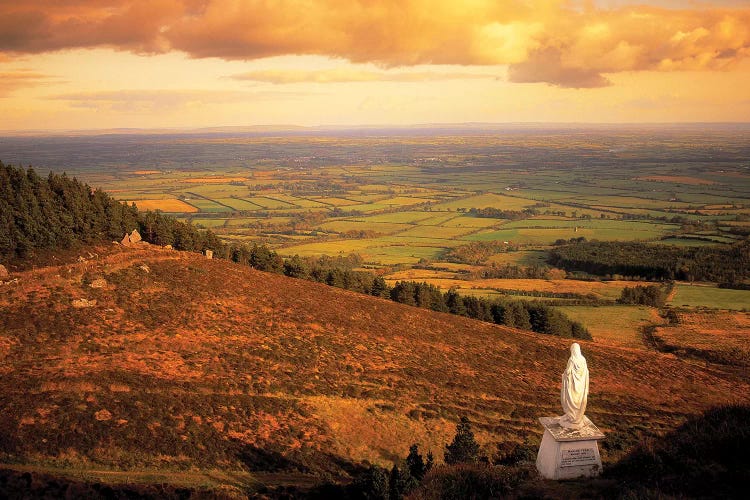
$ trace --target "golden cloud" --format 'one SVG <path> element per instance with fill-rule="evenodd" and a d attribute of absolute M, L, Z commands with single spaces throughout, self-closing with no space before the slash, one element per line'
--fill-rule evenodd
<path fill-rule="evenodd" d="M 369 82 L 413 82 L 470 79 L 482 79 L 493 78 L 492 75 L 464 72 L 437 72 L 433 71 L 411 72 L 404 72 L 359 70 L 342 67 L 337 69 L 303 71 L 299 70 L 259 70 L 234 75 L 230 77 L 236 80 L 260 82 L 276 84 L 311 83 L 346 83 Z"/>
<path fill-rule="evenodd" d="M 270 92 L 222 91 L 190 90 L 158 89 L 154 90 L 125 90 L 82 92 L 61 94 L 47 97 L 52 100 L 66 101 L 69 105 L 76 108 L 107 109 L 136 112 L 143 111 L 160 111 L 207 104 L 247 102 L 255 102 L 267 100 L 292 99 L 304 97 L 306 93 L 290 92 Z"/>
<path fill-rule="evenodd" d="M 750 7 L 702 8 L 667 8 L 642 5 L 608 8 L 561 0 L 470 0 L 459 2 L 451 0 L 154 0 L 147 2 L 132 0 L 70 0 L 58 2 L 27 0 L 0 3 L 0 53 L 12 54 L 35 53 L 78 47 L 108 47 L 142 53 L 178 50 L 197 58 L 208 57 L 243 60 L 282 55 L 322 55 L 357 62 L 370 62 L 386 67 L 426 64 L 481 65 L 509 65 L 510 80 L 521 82 L 544 82 L 567 87 L 587 87 L 607 85 L 606 74 L 627 71 L 720 70 L 730 68 L 750 53 Z"/>
<path fill-rule="evenodd" d="M 29 87 L 48 84 L 54 81 L 50 76 L 27 70 L 15 70 L 17 71 L 0 72 L 0 98 L 6 97 L 17 90 Z"/>

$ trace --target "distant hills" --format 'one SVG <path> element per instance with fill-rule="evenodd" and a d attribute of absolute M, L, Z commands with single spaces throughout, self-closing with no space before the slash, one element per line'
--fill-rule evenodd
<path fill-rule="evenodd" d="M 750 130 L 750 123 L 744 122 L 647 123 L 607 123 L 519 122 L 499 123 L 470 122 L 466 123 L 384 124 L 334 125 L 305 126 L 289 124 L 280 124 L 232 126 L 153 128 L 72 129 L 68 130 L 55 129 L 39 130 L 0 130 L 0 136 L 56 136 L 131 135 L 197 135 L 230 134 L 267 135 L 272 134 L 293 135 L 297 134 L 304 135 L 326 133 L 346 134 L 370 133 L 385 133 L 392 135 L 420 133 L 431 134 L 443 134 L 447 133 L 466 134 L 488 132 L 519 131 L 530 132 L 536 130 L 540 131 L 585 129 L 590 130 L 679 130 L 683 131 L 696 130 L 727 130 L 745 131 Z"/>

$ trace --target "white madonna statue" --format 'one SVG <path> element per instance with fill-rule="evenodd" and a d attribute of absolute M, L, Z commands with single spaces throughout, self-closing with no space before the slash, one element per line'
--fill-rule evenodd
<path fill-rule="evenodd" d="M 578 343 L 573 343 L 570 348 L 571 354 L 566 368 L 562 375 L 561 403 L 565 415 L 559 416 L 559 422 L 562 427 L 570 429 L 579 429 L 584 426 L 584 414 L 586 409 L 589 386 L 589 373 L 586 360 L 581 353 L 580 347 Z"/>

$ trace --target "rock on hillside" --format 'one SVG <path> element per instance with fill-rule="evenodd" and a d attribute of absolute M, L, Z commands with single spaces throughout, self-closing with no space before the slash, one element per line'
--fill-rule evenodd
<path fill-rule="evenodd" d="M 536 417 L 558 413 L 558 381 L 568 356 L 569 341 L 414 308 L 313 283 L 260 272 L 228 262 L 150 247 L 128 247 L 86 262 L 23 272 L 18 282 L 0 289 L 0 461 L 88 467 L 208 468 L 295 471 L 345 476 L 350 464 L 366 460 L 386 465 L 416 442 L 440 458 L 460 416 L 468 416 L 488 455 L 499 442 L 537 442 L 542 432 Z M 605 461 L 621 453 L 646 433 L 660 433 L 674 428 L 688 416 L 725 402 L 750 401 L 749 381 L 662 354 L 581 342 L 592 374 L 589 416 L 608 434 L 603 450 Z M 97 279 L 106 280 L 107 287 L 88 286 Z"/>

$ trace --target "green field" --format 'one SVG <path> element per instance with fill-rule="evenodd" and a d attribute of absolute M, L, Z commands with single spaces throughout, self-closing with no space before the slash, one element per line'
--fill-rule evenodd
<path fill-rule="evenodd" d="M 218 198 L 214 201 L 230 207 L 239 211 L 250 211 L 257 210 L 261 207 L 257 204 L 248 201 L 243 199 L 235 198 Z"/>
<path fill-rule="evenodd" d="M 501 226 L 502 229 L 481 231 L 463 238 L 469 241 L 493 241 L 497 240 L 525 244 L 550 244 L 558 239 L 580 238 L 616 241 L 643 240 L 655 239 L 668 234 L 676 228 L 672 225 L 638 221 L 598 220 L 588 220 L 576 221 L 547 219 L 549 220 L 529 219 L 522 221 L 511 221 Z"/>
<path fill-rule="evenodd" d="M 325 231 L 341 232 L 352 231 L 372 231 L 386 234 L 390 234 L 405 230 L 413 227 L 412 225 L 395 223 L 368 221 L 370 220 L 355 221 L 351 220 L 337 220 L 335 221 L 327 222 L 317 227 Z"/>
<path fill-rule="evenodd" d="M 247 197 L 244 199 L 253 204 L 262 209 L 274 210 L 278 209 L 293 208 L 295 205 L 276 199 L 270 197 L 260 196 L 253 197 Z"/>
<path fill-rule="evenodd" d="M 192 218 L 191 221 L 196 226 L 204 228 L 212 228 L 222 227 L 226 224 L 229 219 L 217 218 Z"/>
<path fill-rule="evenodd" d="M 421 211 L 407 211 L 400 211 L 374 215 L 362 219 L 360 220 L 365 220 L 377 222 L 394 222 L 412 224 L 429 221 L 435 216 L 429 212 Z"/>
<path fill-rule="evenodd" d="M 191 198 L 193 197 L 184 199 L 185 202 L 198 208 L 200 212 L 213 213 L 230 212 L 234 210 L 227 206 L 221 204 L 215 201 L 199 198 Z"/>
<path fill-rule="evenodd" d="M 451 210 L 477 208 L 495 208 L 503 210 L 522 210 L 533 205 L 536 203 L 524 198 L 507 196 L 491 193 L 486 193 L 461 199 L 440 203 L 433 207 L 437 210 Z"/>
<path fill-rule="evenodd" d="M 689 307 L 702 307 L 719 309 L 746 310 L 750 309 L 750 290 L 744 290 L 722 289 L 707 285 L 697 284 L 681 284 L 676 285 L 676 292 L 672 300 L 670 305 L 678 307 L 684 306 Z"/>
<path fill-rule="evenodd" d="M 603 342 L 631 347 L 643 347 L 640 327 L 657 322 L 661 322 L 654 309 L 644 306 L 619 306 L 557 306 L 556 308 L 563 312 L 571 319 L 582 323 L 589 331 L 596 342 Z"/>
<path fill-rule="evenodd" d="M 459 238 L 475 232 L 477 228 L 467 227 L 455 227 L 426 225 L 419 225 L 403 232 L 398 236 L 405 237 L 431 238 L 450 239 Z"/>

